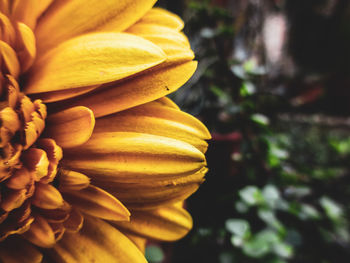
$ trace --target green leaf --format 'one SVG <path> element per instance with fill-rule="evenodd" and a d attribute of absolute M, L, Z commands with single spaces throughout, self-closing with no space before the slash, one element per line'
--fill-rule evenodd
<path fill-rule="evenodd" d="M 251 116 L 251 120 L 263 126 L 267 126 L 269 123 L 269 118 L 262 114 L 257 113 L 252 115 Z"/>
<path fill-rule="evenodd" d="M 273 245 L 273 250 L 275 254 L 283 258 L 291 258 L 293 255 L 293 247 L 288 244 L 284 243 L 277 243 Z"/>
<path fill-rule="evenodd" d="M 255 258 L 259 258 L 267 254 L 270 250 L 270 245 L 265 240 L 257 238 L 255 238 L 243 244 L 243 252 L 248 256 Z"/>
<path fill-rule="evenodd" d="M 242 200 L 247 204 L 251 206 L 259 204 L 263 202 L 264 200 L 260 190 L 255 186 L 247 186 L 238 192 Z"/>
<path fill-rule="evenodd" d="M 242 238 L 249 236 L 250 229 L 250 225 L 249 224 L 246 220 L 238 219 L 227 219 L 225 223 L 226 229 L 231 233 L 237 235 L 235 236 L 244 237 Z"/>
<path fill-rule="evenodd" d="M 343 214 L 343 210 L 341 206 L 334 201 L 328 197 L 325 196 L 320 199 L 320 203 L 324 210 L 325 210 L 326 214 L 331 220 L 336 221 L 340 220 L 342 218 Z"/>
<path fill-rule="evenodd" d="M 146 247 L 145 256 L 147 260 L 151 263 L 159 263 L 163 261 L 164 259 L 164 254 L 161 248 L 157 246 L 153 245 L 150 245 Z"/>

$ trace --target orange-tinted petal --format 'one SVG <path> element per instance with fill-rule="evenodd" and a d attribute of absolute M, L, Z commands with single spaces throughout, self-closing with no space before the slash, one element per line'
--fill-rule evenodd
<path fill-rule="evenodd" d="M 93 112 L 89 109 L 85 107 L 81 107 L 77 106 L 51 115 L 47 118 L 47 127 L 42 137 L 48 137 L 54 139 L 58 145 L 59 145 L 63 148 L 75 147 L 84 143 L 89 139 L 92 133 L 95 123 Z"/>
<path fill-rule="evenodd" d="M 66 233 L 61 241 L 53 247 L 53 249 L 46 251 L 55 263 L 80 263 L 84 262 L 123 263 L 147 263 L 147 262 L 140 250 L 124 235 L 119 231 L 104 221 L 86 216 L 82 230 L 77 233 Z"/>
<path fill-rule="evenodd" d="M 0 250 L 0 261 L 6 263 L 41 263 L 43 257 L 41 253 L 32 245 L 28 242 L 20 238 L 16 237 L 10 237 L 1 243 Z"/>
<path fill-rule="evenodd" d="M 86 188 L 76 191 L 65 192 L 64 195 L 65 200 L 66 200 L 75 207 L 87 214 L 100 218 L 112 220 L 129 220 L 130 213 L 124 205 L 114 197 L 107 192 L 97 187 L 91 185 Z"/>
<path fill-rule="evenodd" d="M 88 94 L 76 98 L 68 102 L 67 105 L 80 105 L 88 107 L 93 111 L 96 118 L 120 111 L 142 104 L 158 99 L 174 91 L 184 84 L 192 75 L 197 67 L 197 62 L 192 61 L 178 65 L 174 65 L 167 67 L 153 70 L 146 73 L 114 85 L 108 88 L 100 89 Z"/>
<path fill-rule="evenodd" d="M 172 205 L 174 206 L 162 207 L 154 210 L 134 211 L 133 210 L 130 222 L 113 222 L 112 224 L 123 230 L 148 238 L 166 241 L 172 241 L 177 240 L 181 238 L 188 233 L 192 226 L 192 219 L 189 213 L 184 209 L 178 206 Z"/>

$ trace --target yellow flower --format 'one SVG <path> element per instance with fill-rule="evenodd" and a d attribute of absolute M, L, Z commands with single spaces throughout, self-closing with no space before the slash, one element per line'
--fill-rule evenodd
<path fill-rule="evenodd" d="M 210 134 L 201 122 L 180 110 L 166 95 L 177 89 L 187 81 L 197 68 L 187 38 L 180 32 L 184 24 L 177 16 L 159 8 L 152 8 L 156 0 L 0 0 L 0 179 L 0 261 L 25 263 L 50 262 L 145 262 L 143 251 L 147 239 L 170 241 L 183 237 L 192 227 L 191 217 L 182 207 L 182 202 L 200 186 L 206 171 L 205 151 Z"/>

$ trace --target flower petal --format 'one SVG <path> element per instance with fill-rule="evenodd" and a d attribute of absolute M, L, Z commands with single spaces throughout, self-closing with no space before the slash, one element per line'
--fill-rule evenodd
<path fill-rule="evenodd" d="M 136 24 L 142 23 L 143 24 L 152 24 L 165 26 L 173 29 L 177 31 L 179 31 L 183 29 L 184 25 L 184 23 L 180 17 L 164 9 L 155 7 L 148 11 Z"/>
<path fill-rule="evenodd" d="M 120 112 L 97 119 L 94 131 L 94 133 L 113 132 L 134 132 L 158 135 L 172 138 L 184 141 L 193 145 L 205 153 L 208 144 L 204 140 L 211 138 L 208 130 L 200 121 L 188 114 L 179 110 L 164 106 L 156 102 L 151 102 Z"/>
<path fill-rule="evenodd" d="M 57 177 L 59 186 L 59 190 L 63 192 L 67 191 L 71 191 L 80 190 L 85 188 L 89 186 L 90 182 L 89 178 L 83 174 L 61 168 Z"/>
<path fill-rule="evenodd" d="M 77 88 L 69 89 L 56 91 L 48 92 L 33 94 L 33 96 L 32 96 L 34 99 L 39 98 L 44 102 L 47 103 L 54 102 L 71 98 L 84 94 L 93 90 L 100 86 L 98 85 L 94 85 L 96 86 Z"/>
<path fill-rule="evenodd" d="M 66 233 L 61 241 L 56 244 L 53 249 L 46 251 L 55 263 L 80 263 L 84 262 L 123 263 L 147 263 L 147 262 L 140 250 L 124 235 L 119 231 L 104 221 L 86 216 L 82 230 L 77 233 Z"/>
<path fill-rule="evenodd" d="M 160 240 L 165 241 L 172 241 L 177 240 L 181 238 L 188 233 L 192 226 L 192 219 L 189 213 L 184 209 L 178 206 L 172 205 L 173 206 L 163 207 L 153 210 L 137 211 L 133 211 L 130 222 L 113 222 L 112 224 L 116 226 L 124 231 L 129 232 L 148 238 Z"/>
<path fill-rule="evenodd" d="M 204 180 L 203 178 L 207 170 L 205 167 L 195 174 L 168 180 L 155 180 L 151 182 L 144 182 L 140 183 L 136 182 L 132 183 L 104 182 L 96 179 L 94 183 L 115 196 L 125 204 L 128 208 L 140 210 L 157 208 L 157 207 L 184 200 L 196 191 L 200 185 Z"/>
<path fill-rule="evenodd" d="M 170 138 L 147 134 L 128 132 L 111 132 L 94 134 L 87 143 L 77 148 L 68 149 L 65 153 L 66 158 L 63 161 L 63 166 L 83 173 L 94 179 L 119 182 L 135 182 L 152 181 L 156 179 L 161 179 L 174 178 L 194 173 L 202 168 L 206 164 L 204 154 L 190 144 Z"/>
<path fill-rule="evenodd" d="M 144 238 L 139 236 L 128 233 L 126 235 L 124 232 L 124 235 L 130 239 L 139 249 L 143 254 L 145 253 L 146 243 L 147 243 L 147 239 Z"/>
<path fill-rule="evenodd" d="M 161 49 L 149 41 L 134 35 L 123 33 L 95 33 L 85 35 L 66 41 L 54 49 L 44 56 L 38 58 L 38 62 L 34 65 L 28 75 L 28 82 L 24 89 L 27 94 L 39 93 L 91 86 L 119 80 L 157 65 L 165 60 L 165 54 Z"/>
<path fill-rule="evenodd" d="M 63 193 L 65 199 L 71 204 L 85 213 L 99 218 L 113 220 L 129 220 L 130 213 L 121 202 L 107 192 L 97 187 L 91 185 L 79 191 L 72 191 Z"/>
<path fill-rule="evenodd" d="M 94 128 L 95 122 L 94 116 L 92 111 L 85 107 L 81 107 L 77 106 L 51 115 L 47 118 L 47 127 L 44 132 L 43 137 L 48 137 L 54 139 L 58 145 L 59 145 L 63 148 L 75 147 L 84 143 L 89 139 L 91 135 Z"/>
<path fill-rule="evenodd" d="M 20 62 L 21 68 L 21 72 L 26 72 L 33 63 L 36 55 L 36 46 L 35 37 L 31 29 L 26 25 L 22 23 L 17 23 L 17 29 L 18 33 L 17 42 L 17 55 Z"/>
<path fill-rule="evenodd" d="M 13 0 L 12 11 L 12 18 L 15 20 L 20 21 L 24 23 L 28 26 L 33 29 L 35 27 L 37 19 L 53 1 L 54 0 L 15 0 L 14 2 Z"/>
<path fill-rule="evenodd" d="M 76 233 L 82 228 L 84 219 L 83 215 L 76 209 L 73 209 L 70 213 L 69 218 L 66 220 L 65 220 L 63 224 L 66 230 L 70 232 Z"/>
<path fill-rule="evenodd" d="M 56 0 L 39 21 L 36 31 L 39 47 L 40 50 L 46 50 L 68 39 L 79 35 L 102 27 L 104 30 L 108 29 L 115 32 L 119 32 L 125 29 L 134 23 L 148 11 L 154 4 L 157 0 L 90 0 L 87 4 L 85 0 L 66 1 L 60 0 Z"/>
<path fill-rule="evenodd" d="M 140 75 L 107 88 L 97 90 L 73 99 L 62 105 L 72 106 L 79 105 L 85 106 L 89 108 L 93 111 L 96 118 L 120 111 L 142 104 L 158 99 L 174 91 L 184 84 L 193 74 L 197 66 L 197 62 L 191 61 L 178 65 L 174 65 L 159 69 L 155 69 L 144 74 Z"/>
<path fill-rule="evenodd" d="M 0 250 L 0 261 L 8 263 L 41 263 L 43 257 L 41 253 L 32 245 L 28 242 L 20 238 L 16 237 L 10 237 L 1 243 Z"/>
<path fill-rule="evenodd" d="M 32 243 L 40 247 L 46 247 L 44 248 L 52 247 L 55 243 L 55 237 L 54 233 L 52 229 L 48 223 L 44 218 L 40 216 L 36 216 L 34 221 L 31 225 L 29 230 L 22 234 L 24 237 Z"/>
<path fill-rule="evenodd" d="M 187 37 L 182 33 L 168 27 L 157 24 L 150 24 L 138 23 L 127 29 L 126 32 L 134 34 L 140 36 L 144 38 L 161 38 L 168 39 L 168 41 L 171 41 L 179 44 L 185 46 L 190 47 L 190 44 Z"/>
<path fill-rule="evenodd" d="M 63 206 L 64 202 L 62 197 L 59 191 L 53 186 L 49 184 L 36 183 L 35 188 L 35 192 L 32 199 L 32 204 L 40 208 L 45 209 L 55 209 L 60 207 Z"/>
<path fill-rule="evenodd" d="M 11 75 L 16 78 L 18 77 L 20 70 L 20 65 L 15 51 L 8 44 L 1 40 L 0 41 L 0 53 L 2 62 L 2 66 L 3 72 L 9 73 Z"/>

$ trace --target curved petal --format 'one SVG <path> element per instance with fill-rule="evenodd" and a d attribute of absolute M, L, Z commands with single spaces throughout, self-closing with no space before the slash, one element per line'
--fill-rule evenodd
<path fill-rule="evenodd" d="M 28 75 L 28 81 L 24 89 L 27 94 L 39 93 L 91 86 L 110 82 L 122 79 L 157 65 L 164 61 L 166 57 L 163 51 L 151 42 L 140 37 L 124 33 L 95 33 L 85 35 L 66 41 L 42 57 L 38 57 L 38 62 L 33 66 Z"/>
<path fill-rule="evenodd" d="M 34 221 L 31 225 L 29 230 L 22 234 L 24 237 L 32 243 L 40 247 L 46 247 L 44 248 L 52 247 L 55 243 L 55 237 L 54 233 L 52 229 L 48 223 L 44 218 L 40 216 L 36 216 Z"/>
<path fill-rule="evenodd" d="M 148 238 L 160 240 L 165 241 L 172 241 L 177 240 L 181 238 L 187 234 L 192 227 L 193 222 L 191 217 L 189 213 L 184 209 L 178 206 L 172 205 L 172 206 L 157 208 L 159 209 L 140 211 L 133 211 L 130 222 L 113 222 L 112 224 L 116 226 L 124 231 L 129 232 Z"/>
<path fill-rule="evenodd" d="M 132 183 L 123 183 L 111 182 L 95 181 L 95 184 L 104 189 L 115 196 L 125 204 L 128 208 L 136 210 L 141 210 L 158 208 L 160 206 L 168 205 L 172 203 L 185 200 L 187 198 L 197 190 L 200 185 L 204 180 L 203 178 L 207 170 L 206 168 L 203 168 L 195 174 L 169 180 L 155 180 L 151 182 L 144 182 L 140 183 L 136 182 Z"/>
<path fill-rule="evenodd" d="M 24 23 L 28 26 L 33 29 L 36 25 L 37 19 L 46 9 L 53 1 L 54 0 L 14 0 L 12 6 L 12 17 L 13 19 Z"/>
<path fill-rule="evenodd" d="M 107 192 L 97 187 L 91 185 L 86 188 L 76 191 L 69 191 L 63 193 L 65 199 L 76 208 L 80 209 L 81 211 L 85 213 L 99 218 L 113 220 L 129 220 L 130 213 L 124 205 L 118 200 Z"/>
<path fill-rule="evenodd" d="M 58 145 L 59 145 L 63 148 L 75 147 L 84 143 L 90 138 L 94 128 L 95 122 L 94 116 L 92 111 L 85 107 L 81 107 L 77 106 L 51 115 L 47 119 L 47 127 L 44 132 L 43 137 L 48 137 L 54 139 Z"/>
<path fill-rule="evenodd" d="M 94 85 L 96 86 L 77 88 L 54 91 L 34 94 L 33 93 L 32 98 L 35 99 L 39 98 L 45 103 L 47 103 L 59 101 L 75 97 L 89 92 L 99 87 L 99 85 Z"/>
<path fill-rule="evenodd" d="M 197 62 L 191 61 L 178 65 L 174 65 L 167 67 L 158 69 L 156 68 L 143 74 L 121 82 L 106 88 L 102 88 L 87 94 L 78 97 L 58 105 L 52 105 L 53 109 L 60 107 L 80 105 L 88 107 L 93 111 L 96 118 L 107 115 L 158 99 L 176 90 L 186 82 L 193 74 L 197 66 Z"/>
<path fill-rule="evenodd" d="M 108 29 L 115 32 L 119 32 L 125 29 L 134 23 L 148 11 L 154 4 L 157 0 L 90 0 L 87 4 L 86 0 L 76 0 L 72 1 L 60 0 L 56 0 L 50 7 L 40 20 L 36 29 L 36 34 L 39 46 L 37 47 L 42 51 L 47 50 L 68 39 L 93 30 L 103 27 L 104 31 Z"/>
<path fill-rule="evenodd" d="M 2 63 L 2 68 L 6 69 L 3 72 L 9 73 L 11 75 L 16 78 L 18 77 L 20 70 L 20 66 L 16 53 L 12 48 L 12 47 L 5 42 L 1 40 L 0 41 L 0 52 Z"/>
<path fill-rule="evenodd" d="M 120 112 L 97 119 L 94 131 L 94 133 L 113 132 L 134 132 L 151 134 L 163 136 L 181 140 L 193 145 L 205 153 L 208 144 L 204 140 L 211 138 L 210 134 L 206 127 L 198 120 L 192 116 L 186 113 L 160 104 L 156 102 L 151 102 Z"/>
<path fill-rule="evenodd" d="M 57 263 L 80 263 L 85 262 L 108 263 L 147 263 L 147 262 L 142 253 L 128 238 L 119 231 L 104 221 L 86 216 L 82 230 L 77 233 L 66 233 L 61 241 L 56 244 L 53 249 L 47 251 L 47 254 Z"/>
<path fill-rule="evenodd" d="M 18 237 L 10 237 L 1 243 L 0 248 L 0 261 L 8 263 L 41 263 L 43 257 L 41 253 L 32 245 L 28 242 Z"/>
<path fill-rule="evenodd" d="M 128 132 L 95 133 L 87 143 L 79 147 L 70 149 L 65 152 L 66 157 L 63 161 L 62 166 L 70 168 L 87 175 L 92 179 L 120 182 L 135 182 L 152 181 L 156 179 L 163 179 L 174 178 L 194 173 L 202 168 L 206 164 L 204 154 L 190 144 L 170 138 L 147 134 Z"/>
<path fill-rule="evenodd" d="M 17 55 L 20 62 L 21 67 L 21 71 L 23 72 L 27 71 L 32 64 L 33 64 L 36 54 L 36 46 L 35 37 L 31 29 L 26 25 L 22 23 L 17 23 L 17 29 L 18 33 L 17 42 Z"/>
<path fill-rule="evenodd" d="M 152 24 L 165 26 L 173 29 L 177 31 L 179 31 L 183 29 L 184 25 L 184 23 L 180 17 L 166 10 L 161 8 L 155 7 L 148 11 L 136 24 L 142 23 L 145 24 Z"/>

